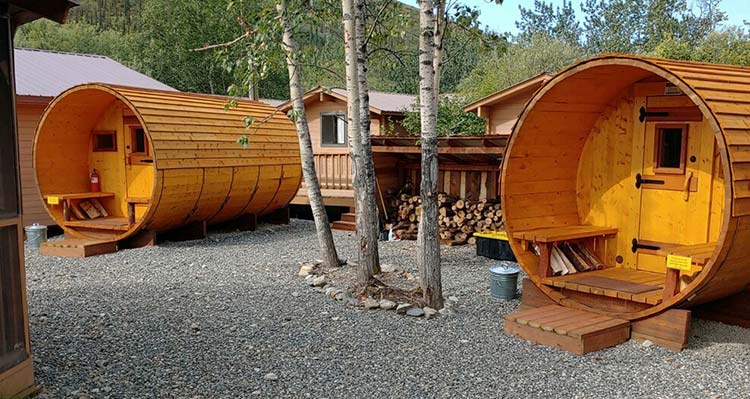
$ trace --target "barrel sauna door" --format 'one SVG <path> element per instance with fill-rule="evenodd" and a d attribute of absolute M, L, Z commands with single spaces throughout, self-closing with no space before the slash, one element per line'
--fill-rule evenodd
<path fill-rule="evenodd" d="M 140 125 L 126 125 L 124 130 L 126 135 L 125 139 L 127 143 L 126 150 L 126 191 L 128 202 L 133 202 L 139 204 L 143 204 L 145 200 L 151 197 L 153 188 L 154 174 L 153 159 L 152 152 L 148 138 L 143 129 Z M 147 208 L 144 206 L 135 206 L 136 219 L 142 218 Z"/>
<path fill-rule="evenodd" d="M 633 183 L 640 193 L 638 206 L 640 210 L 636 236 L 632 240 L 632 250 L 636 255 L 636 269 L 657 272 L 665 272 L 665 257 L 656 253 L 660 249 L 675 245 L 699 244 L 708 242 L 709 226 L 714 139 L 708 124 L 700 121 L 688 122 L 657 122 L 645 121 L 644 125 L 642 164 L 635 176 Z"/>

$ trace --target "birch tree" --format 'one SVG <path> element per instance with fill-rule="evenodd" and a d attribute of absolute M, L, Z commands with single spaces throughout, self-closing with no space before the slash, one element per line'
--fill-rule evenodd
<path fill-rule="evenodd" d="M 289 78 L 289 84 L 290 98 L 292 102 L 292 110 L 289 115 L 295 123 L 299 139 L 300 151 L 304 179 L 307 189 L 308 197 L 315 223 L 324 263 L 327 267 L 340 266 L 340 261 L 335 246 L 330 226 L 322 196 L 318 179 L 315 168 L 309 127 L 307 122 L 303 98 L 304 92 L 302 85 L 302 69 L 299 59 L 299 48 L 295 38 L 287 0 L 278 0 L 277 10 L 283 33 L 282 45 L 284 49 Z"/>
<path fill-rule="evenodd" d="M 422 201 L 422 209 L 418 232 L 418 251 L 417 256 L 420 281 L 424 301 L 432 308 L 439 309 L 443 307 L 438 219 L 437 188 L 438 177 L 437 134 L 436 128 L 437 118 L 437 95 L 435 83 L 436 68 L 435 27 L 436 23 L 433 0 L 419 0 L 419 19 L 420 23 L 419 50 L 419 89 L 421 129 L 421 178 L 420 193 Z"/>
<path fill-rule="evenodd" d="M 367 46 L 365 29 L 366 9 L 364 0 L 351 0 L 342 0 L 342 18 L 344 33 L 346 84 L 348 93 L 347 102 L 347 126 L 354 173 L 354 190 L 355 200 L 359 270 L 358 279 L 361 285 L 367 285 L 380 270 L 378 255 L 378 238 L 379 222 L 376 198 L 376 188 L 374 166 L 372 155 L 370 132 L 369 89 L 367 78 Z"/>

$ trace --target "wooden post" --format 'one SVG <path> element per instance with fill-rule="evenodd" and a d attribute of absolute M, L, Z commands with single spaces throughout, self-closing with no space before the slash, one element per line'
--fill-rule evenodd
<path fill-rule="evenodd" d="M 552 243 L 542 242 L 538 242 L 540 253 L 539 264 L 538 269 L 540 278 L 551 277 L 552 273 L 550 263 Z"/>
<path fill-rule="evenodd" d="M 680 289 L 680 270 L 670 268 L 666 268 L 665 283 L 663 291 L 663 300 L 665 301 L 669 299 L 679 293 Z"/>
<path fill-rule="evenodd" d="M 63 217 L 64 221 L 70 221 L 70 208 L 69 203 L 67 199 L 64 199 L 63 202 Z"/>
<path fill-rule="evenodd" d="M 128 202 L 127 206 L 128 208 L 128 222 L 130 226 L 134 225 L 136 220 L 135 207 L 135 203 L 133 202 Z"/>
<path fill-rule="evenodd" d="M 246 214 L 238 217 L 235 221 L 237 229 L 241 231 L 252 231 L 256 230 L 257 226 L 257 218 L 255 214 Z"/>
<path fill-rule="evenodd" d="M 284 207 L 286 208 L 281 208 L 273 212 L 266 215 L 264 219 L 269 223 L 276 224 L 289 224 L 290 218 L 289 207 Z"/>

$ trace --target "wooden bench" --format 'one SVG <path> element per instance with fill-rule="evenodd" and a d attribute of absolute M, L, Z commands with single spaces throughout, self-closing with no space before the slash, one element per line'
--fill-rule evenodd
<path fill-rule="evenodd" d="M 693 267 L 690 271 L 701 271 L 713 254 L 717 244 L 715 243 L 707 243 L 688 245 L 679 245 L 667 247 L 658 250 L 656 253 L 666 258 L 669 255 L 675 255 L 679 256 L 690 257 Z M 663 294 L 663 299 L 666 300 L 678 294 L 680 290 L 680 277 L 681 271 L 676 269 L 666 268 L 665 277 L 665 282 Z"/>
<path fill-rule="evenodd" d="M 148 205 L 151 199 L 147 198 L 130 198 L 130 197 L 126 199 L 128 210 L 128 223 L 131 227 L 136 221 L 135 206 L 138 205 Z"/>
<path fill-rule="evenodd" d="M 552 272 L 550 264 L 551 253 L 553 244 L 557 242 L 609 236 L 614 235 L 618 232 L 618 228 L 592 226 L 588 225 L 575 225 L 571 226 L 566 226 L 538 229 L 513 233 L 513 238 L 535 243 L 539 247 L 540 257 L 538 269 L 539 277 L 543 278 L 552 276 Z"/>
<path fill-rule="evenodd" d="M 63 218 L 66 222 L 71 220 L 70 213 L 70 200 L 79 200 L 99 198 L 114 198 L 115 194 L 107 192 L 85 192 L 83 193 L 53 194 L 44 195 L 44 198 L 48 204 L 57 204 L 62 202 L 63 208 Z"/>

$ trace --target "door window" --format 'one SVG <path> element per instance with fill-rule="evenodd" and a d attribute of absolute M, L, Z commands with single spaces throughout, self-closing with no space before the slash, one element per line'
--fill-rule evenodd
<path fill-rule="evenodd" d="M 684 174 L 685 170 L 685 163 L 687 144 L 687 125 L 665 125 L 656 127 L 655 142 L 655 159 L 654 172 L 661 173 Z"/>

